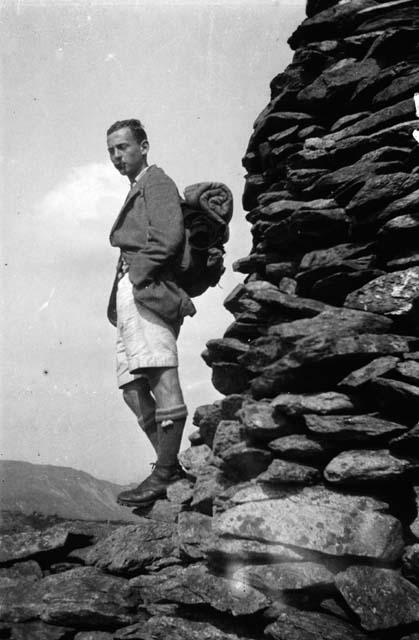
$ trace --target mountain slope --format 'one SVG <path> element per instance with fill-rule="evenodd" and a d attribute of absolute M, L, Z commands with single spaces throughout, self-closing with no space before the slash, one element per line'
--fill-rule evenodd
<path fill-rule="evenodd" d="M 50 465 L 38 465 L 21 461 L 0 461 L 0 510 L 30 514 L 34 512 L 51 515 L 56 515 L 63 518 L 88 520 L 137 521 L 129 509 L 119 506 L 116 502 L 115 497 L 124 487 L 102 480 L 95 478 L 88 473 L 70 468 Z"/>

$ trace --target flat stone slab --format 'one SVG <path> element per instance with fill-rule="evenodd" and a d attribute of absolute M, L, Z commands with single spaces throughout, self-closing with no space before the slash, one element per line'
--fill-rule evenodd
<path fill-rule="evenodd" d="M 413 360 L 407 360 L 398 364 L 396 368 L 397 373 L 401 378 L 406 383 L 414 385 L 419 386 L 419 363 Z"/>
<path fill-rule="evenodd" d="M 272 400 L 271 405 L 277 413 L 283 413 L 290 416 L 299 416 L 306 413 L 310 413 L 322 415 L 329 414 L 350 412 L 355 410 L 356 406 L 350 397 L 345 394 L 330 391 L 321 393 L 303 394 L 281 393 Z"/>
<path fill-rule="evenodd" d="M 410 314 L 414 308 L 414 304 L 418 297 L 419 285 L 419 267 L 412 267 L 403 271 L 398 271 L 381 276 L 371 281 L 359 289 L 348 295 L 343 306 L 384 315 L 390 317 L 404 317 Z"/>
<path fill-rule="evenodd" d="M 139 601 L 130 591 L 128 581 L 119 577 L 108 575 L 93 567 L 80 567 L 63 573 L 49 576 L 43 579 L 41 586 L 43 595 L 40 616 L 44 622 L 60 625 L 68 625 L 75 628 L 98 630 L 103 629 L 117 628 L 135 622 L 135 611 Z"/>
<path fill-rule="evenodd" d="M 198 512 L 183 512 L 179 514 L 177 528 L 180 551 L 189 558 L 194 559 L 203 558 L 205 555 L 203 550 L 211 533 L 212 527 L 212 517 Z"/>
<path fill-rule="evenodd" d="M 233 561 L 246 563 L 251 562 L 259 563 L 262 562 L 281 562 L 302 561 L 306 559 L 306 553 L 298 551 L 288 546 L 277 544 L 245 539 L 221 537 L 212 534 L 207 540 L 205 546 L 206 555 L 217 564 L 221 562 L 221 567 Z"/>
<path fill-rule="evenodd" d="M 273 598 L 280 596 L 285 591 L 298 591 L 306 589 L 322 589 L 331 588 L 334 583 L 334 575 L 323 565 L 313 562 L 284 562 L 277 564 L 271 564 L 245 565 L 238 568 L 234 573 L 235 579 L 240 579 Z"/>
<path fill-rule="evenodd" d="M 402 570 L 403 576 L 413 583 L 419 588 L 419 542 L 410 546 L 406 547 L 402 559 Z"/>
<path fill-rule="evenodd" d="M 266 627 L 264 632 L 267 637 L 276 640 L 365 640 L 367 636 L 351 624 L 334 616 L 310 611 L 305 611 L 288 606 L 282 605 L 279 612 L 276 621 Z"/>
<path fill-rule="evenodd" d="M 6 568 L 0 568 L 0 586 L 4 586 L 16 584 L 19 584 L 23 581 L 30 582 L 34 582 L 41 579 L 43 575 L 41 568 L 38 563 L 32 560 L 29 560 L 25 562 L 20 562 Z"/>
<path fill-rule="evenodd" d="M 310 466 L 284 460 L 274 459 L 271 463 L 266 471 L 257 476 L 256 481 L 259 482 L 274 484 L 303 484 L 305 485 L 314 484 L 320 480 L 321 476 L 320 472 L 315 468 Z"/>
<path fill-rule="evenodd" d="M 406 459 L 393 456 L 388 449 L 381 449 L 379 450 L 356 450 L 344 451 L 330 461 L 324 471 L 324 476 L 328 482 L 336 484 L 354 484 L 359 485 L 393 480 L 405 476 L 408 472 L 419 468 L 419 462 L 414 462 Z"/>
<path fill-rule="evenodd" d="M 389 629 L 402 625 L 419 622 L 419 589 L 410 582 L 402 577 L 398 572 L 389 569 L 361 566 L 353 566 L 336 576 L 336 585 L 350 608 L 359 616 L 362 627 L 368 631 Z"/>
<path fill-rule="evenodd" d="M 91 548 L 86 558 L 86 563 L 94 565 L 111 573 L 123 576 L 131 576 L 135 575 L 160 558 L 173 555 L 176 550 L 176 544 L 174 540 L 175 526 L 171 523 L 160 521 L 148 520 L 144 518 L 142 524 L 122 526 L 107 538 L 99 542 Z"/>
<path fill-rule="evenodd" d="M 402 381 L 378 377 L 370 382 L 369 388 L 369 392 L 379 408 L 393 413 L 396 406 L 399 414 L 402 414 L 411 420 L 419 419 L 419 387 Z"/>
<path fill-rule="evenodd" d="M 403 455 L 409 456 L 413 451 L 419 451 L 419 423 L 416 425 L 402 436 L 392 439 L 389 443 L 389 447 L 392 453 L 399 453 Z"/>
<path fill-rule="evenodd" d="M 319 416 L 317 415 L 305 415 L 304 420 L 309 431 L 317 437 L 343 441 L 354 441 L 367 442 L 376 439 L 388 438 L 403 434 L 407 431 L 406 427 L 397 423 L 366 415 Z"/>
<path fill-rule="evenodd" d="M 167 489 L 167 499 L 171 502 L 175 504 L 185 504 L 191 501 L 193 493 L 193 485 L 187 478 L 183 478 L 170 485 Z"/>
<path fill-rule="evenodd" d="M 232 495 L 230 499 L 233 504 L 244 504 L 248 502 L 256 502 L 266 500 L 280 500 L 285 499 L 299 505 L 306 505 L 323 506 L 351 513 L 355 511 L 387 511 L 389 507 L 388 503 L 369 495 L 352 494 L 342 490 L 319 485 L 304 487 L 293 486 L 295 487 L 276 486 L 267 484 L 256 484 L 252 483 L 247 486 L 239 489 Z"/>
<path fill-rule="evenodd" d="M 213 574 L 205 564 L 195 564 L 184 568 L 171 568 L 152 575 L 142 575 L 130 580 L 131 588 L 138 593 L 145 603 L 158 602 L 175 602 L 185 604 L 205 604 L 209 605 L 218 611 L 228 611 L 235 615 L 251 614 L 267 607 L 269 603 L 265 596 L 260 592 L 239 580 L 233 580 Z"/>
<path fill-rule="evenodd" d="M 154 616 L 147 621 L 118 631 L 114 638 L 117 640 L 150 640 L 151 637 L 154 640 L 196 640 L 199 638 L 201 640 L 246 640 L 248 639 L 233 632 L 227 632 L 222 630 L 208 622 L 200 622 L 179 617 L 167 616 Z"/>
<path fill-rule="evenodd" d="M 115 636 L 114 635 L 104 631 L 88 631 L 86 632 L 81 632 L 77 634 L 74 638 L 74 640 L 114 640 Z"/>
<path fill-rule="evenodd" d="M 369 511 L 339 512 L 333 508 L 308 504 L 297 504 L 288 499 L 244 503 L 232 508 L 214 518 L 213 529 L 217 535 L 258 540 L 282 544 L 288 544 L 297 549 L 308 549 L 336 556 L 352 555 L 391 562 L 401 555 L 403 547 L 402 532 L 400 522 L 392 516 Z"/>
<path fill-rule="evenodd" d="M 213 454 L 211 449 L 207 444 L 191 447 L 180 453 L 178 457 L 180 464 L 189 475 L 195 477 L 208 465 L 213 461 Z"/>
<path fill-rule="evenodd" d="M 226 477 L 224 473 L 217 468 L 212 466 L 208 466 L 197 476 L 195 486 L 193 492 L 193 497 L 191 505 L 194 509 L 210 515 L 212 514 L 212 507 L 214 499 L 232 485 L 232 481 Z"/>
<path fill-rule="evenodd" d="M 77 640 L 83 640 L 83 638 L 78 636 L 78 634 L 74 637 L 74 630 L 68 627 L 49 625 L 41 621 L 35 621 L 22 624 L 12 625 L 10 639 L 13 640 L 68 640 L 72 639 Z M 89 638 L 86 636 L 85 640 L 112 640 L 112 636 L 107 634 L 101 638 L 100 636 Z"/>
<path fill-rule="evenodd" d="M 249 437 L 262 440 L 267 441 L 285 434 L 289 432 L 290 424 L 289 420 L 279 414 L 275 415 L 274 407 L 270 403 L 262 402 L 245 402 L 239 412 L 240 418 Z"/>
<path fill-rule="evenodd" d="M 220 456 L 224 463 L 223 468 L 228 475 L 233 474 L 241 480 L 246 480 L 254 478 L 267 469 L 272 459 L 272 454 L 264 448 L 249 445 L 243 442 L 230 447 Z"/>
<path fill-rule="evenodd" d="M 419 540 L 419 484 L 416 482 L 413 488 L 415 499 L 417 514 L 415 520 L 411 523 L 410 528 L 411 531 L 415 537 Z"/>
<path fill-rule="evenodd" d="M 24 622 L 38 618 L 42 609 L 42 591 L 40 588 L 41 581 L 27 581 L 24 577 L 22 579 L 11 584 L 5 581 L 0 587 L 0 621 L 4 622 L 15 623 Z"/>
<path fill-rule="evenodd" d="M 0 562 L 4 563 L 13 560 L 17 560 L 35 555 L 42 552 L 53 551 L 64 547 L 66 544 L 71 534 L 70 529 L 62 525 L 57 525 L 44 530 L 32 530 L 9 535 L 5 534 L 0 536 Z"/>
<path fill-rule="evenodd" d="M 357 388 L 378 377 L 394 369 L 400 360 L 400 358 L 393 356 L 386 356 L 375 359 L 363 367 L 352 372 L 340 381 L 339 386 L 344 387 Z"/>
<path fill-rule="evenodd" d="M 238 444 L 245 439 L 245 430 L 242 424 L 236 420 L 221 420 L 216 429 L 212 446 L 213 452 L 215 456 L 219 456 L 231 446 Z"/>
<path fill-rule="evenodd" d="M 320 441 L 309 437 L 304 434 L 294 434 L 278 438 L 270 442 L 268 446 L 273 452 L 278 454 L 283 458 L 297 461 L 310 463 L 314 465 L 319 464 L 333 457 L 339 450 L 335 444 L 324 441 Z"/>

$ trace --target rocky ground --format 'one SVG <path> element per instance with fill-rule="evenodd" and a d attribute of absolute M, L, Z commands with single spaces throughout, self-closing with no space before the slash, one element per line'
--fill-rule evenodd
<path fill-rule="evenodd" d="M 1 638 L 32 639 L 252 640 L 350 640 L 354 639 L 419 640 L 419 193 L 418 146 L 411 133 L 419 127 L 412 94 L 419 87 L 418 58 L 419 4 L 414 0 L 376 1 L 372 0 L 309 0 L 306 19 L 288 41 L 295 52 L 293 62 L 271 82 L 272 99 L 256 121 L 243 163 L 248 172 L 243 200 L 253 238 L 252 252 L 234 266 L 247 277 L 224 301 L 234 319 L 223 338 L 210 340 L 203 357 L 212 369 L 214 386 L 226 397 L 196 410 L 190 448 L 180 456 L 186 476 L 170 488 L 167 500 L 159 501 L 134 524 L 74 522 L 16 522 L 12 514 L 4 525 L 0 577 Z"/>

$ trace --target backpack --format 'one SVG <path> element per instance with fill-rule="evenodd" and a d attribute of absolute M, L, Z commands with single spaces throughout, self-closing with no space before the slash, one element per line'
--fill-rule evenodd
<path fill-rule="evenodd" d="M 199 296 L 209 288 L 216 286 L 225 270 L 224 263 L 224 244 L 228 241 L 229 235 L 228 225 L 231 219 L 233 210 L 233 197 L 229 188 L 221 183 L 210 183 L 206 182 L 192 185 L 187 187 L 184 192 L 184 197 L 181 201 L 185 231 L 185 238 L 183 247 L 175 268 L 175 275 L 178 285 L 191 297 Z"/>

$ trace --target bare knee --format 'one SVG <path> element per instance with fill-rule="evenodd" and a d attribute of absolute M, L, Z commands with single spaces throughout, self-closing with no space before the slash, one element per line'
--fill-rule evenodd
<path fill-rule="evenodd" d="M 155 397 L 157 406 L 160 407 L 169 407 L 175 405 L 183 404 L 184 401 L 179 379 L 177 367 L 172 367 L 168 368 L 157 368 L 151 372 L 148 378 L 150 386 Z"/>

